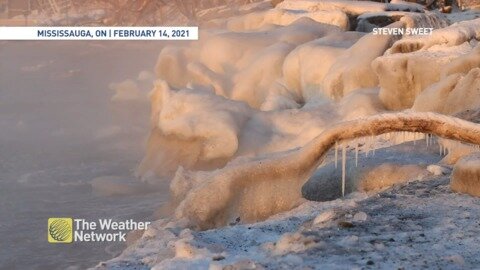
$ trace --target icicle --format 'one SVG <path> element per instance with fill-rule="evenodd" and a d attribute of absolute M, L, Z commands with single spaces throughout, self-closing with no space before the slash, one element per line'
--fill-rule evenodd
<path fill-rule="evenodd" d="M 346 196 L 345 195 L 345 190 L 346 172 L 346 147 L 344 142 L 342 145 L 342 197 Z"/>
<path fill-rule="evenodd" d="M 368 157 L 369 153 L 369 149 L 368 140 L 366 137 L 364 140 L 364 145 L 363 147 L 365 152 L 365 156 Z"/>
<path fill-rule="evenodd" d="M 429 134 L 425 134 L 426 146 L 428 149 L 429 145 Z"/>
<path fill-rule="evenodd" d="M 338 166 L 338 142 L 336 142 L 335 145 L 335 168 L 339 167 Z"/>
<path fill-rule="evenodd" d="M 372 156 L 375 156 L 376 148 L 376 137 L 374 136 L 372 136 L 372 146 L 373 150 L 372 152 Z"/>
<path fill-rule="evenodd" d="M 357 140 L 355 140 L 355 147 L 356 145 L 355 150 L 355 166 L 358 167 L 358 158 L 359 148 L 359 144 Z"/>

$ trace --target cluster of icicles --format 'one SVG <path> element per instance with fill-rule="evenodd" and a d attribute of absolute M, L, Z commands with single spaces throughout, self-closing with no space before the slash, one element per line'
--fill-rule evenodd
<path fill-rule="evenodd" d="M 393 133 L 388 133 L 381 135 L 382 139 L 381 142 L 398 142 L 400 137 L 402 143 L 403 142 L 413 141 L 414 146 L 420 140 L 425 140 L 427 149 L 437 143 L 439 150 L 439 155 L 444 156 L 451 152 L 452 148 L 460 147 L 461 145 L 470 147 L 476 150 L 480 150 L 480 145 L 468 144 L 456 141 L 449 141 L 449 147 L 440 143 L 440 139 L 433 135 L 414 132 L 397 132 Z M 374 156 L 377 148 L 377 139 L 375 135 L 367 137 L 355 139 L 353 142 L 355 154 L 355 167 L 358 167 L 359 153 L 364 151 L 365 157 Z M 348 148 L 352 148 L 351 144 L 344 142 L 340 143 L 336 142 L 334 151 L 335 153 L 334 164 L 335 162 L 335 168 L 338 168 L 339 154 L 339 148 L 341 148 L 342 160 L 341 164 L 342 168 L 342 196 L 345 196 L 347 153 Z"/>

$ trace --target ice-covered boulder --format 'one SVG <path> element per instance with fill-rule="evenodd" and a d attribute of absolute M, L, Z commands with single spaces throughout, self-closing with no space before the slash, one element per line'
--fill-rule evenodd
<path fill-rule="evenodd" d="M 472 69 L 476 67 L 480 67 L 480 45 L 475 46 L 469 53 L 462 55 L 449 63 L 442 72 L 442 78 L 452 74 L 466 74 Z"/>
<path fill-rule="evenodd" d="M 378 76 L 381 89 L 380 97 L 387 108 L 393 110 L 398 110 L 412 107 L 417 96 L 428 87 L 448 75 L 459 72 L 466 73 L 477 64 L 477 60 L 472 49 L 476 44 L 476 40 L 480 38 L 480 19 L 462 22 L 443 28 L 434 30 L 431 35 L 415 36 L 406 36 L 394 43 L 384 56 L 377 58 L 373 63 L 373 68 Z M 445 89 L 452 85 L 452 77 L 448 81 L 435 87 Z M 470 53 L 473 55 L 465 56 Z"/>
<path fill-rule="evenodd" d="M 158 176 L 168 176 L 175 172 L 180 165 L 189 168 L 211 168 L 223 163 L 234 155 L 238 149 L 239 143 L 239 134 L 244 124 L 252 115 L 251 109 L 245 103 L 229 100 L 207 91 L 185 89 L 178 91 L 171 90 L 165 82 L 159 82 L 151 95 L 152 101 L 152 129 L 147 147 L 147 152 L 138 170 L 139 175 L 145 175 L 151 170 L 156 172 Z"/>
<path fill-rule="evenodd" d="M 467 21 L 463 21 L 444 28 L 434 30 L 431 35 L 420 35 L 408 36 L 398 41 L 389 49 L 389 53 L 393 54 L 396 53 L 406 53 L 421 50 L 425 50 L 436 45 L 441 45 L 447 47 L 457 46 L 471 40 L 478 40 L 480 37 L 480 18 L 475 20 Z"/>
<path fill-rule="evenodd" d="M 359 89 L 352 92 L 342 99 L 340 103 L 339 112 L 343 120 L 347 121 L 357 119 L 363 117 L 374 115 L 386 110 L 378 96 L 379 90 L 378 88 L 371 88 L 369 89 Z"/>
<path fill-rule="evenodd" d="M 378 85 L 378 78 L 372 67 L 372 61 L 383 54 L 399 37 L 395 35 L 375 35 L 371 33 L 362 37 L 351 47 L 338 57 L 325 76 L 322 85 L 322 89 L 325 94 L 333 99 L 338 100 L 342 98 L 350 92 L 357 89 L 375 87 Z M 397 22 L 388 26 L 394 28 L 404 28 L 403 22 Z"/>
<path fill-rule="evenodd" d="M 440 81 L 429 86 L 422 92 L 416 97 L 411 110 L 417 111 L 421 111 L 425 112 L 429 111 L 434 112 L 443 112 L 446 104 L 446 100 L 461 78 L 460 74 L 454 74 L 440 80 Z"/>
<path fill-rule="evenodd" d="M 452 175 L 450 184 L 453 191 L 460 193 L 464 193 L 479 197 L 480 195 L 480 154 L 476 153 L 465 157 L 461 159 L 455 164 Z"/>
<path fill-rule="evenodd" d="M 459 46 L 451 47 L 443 47 L 438 49 L 413 51 L 409 53 L 402 53 L 386 54 L 374 60 L 372 64 L 374 70 L 378 77 L 380 88 L 380 98 L 385 106 L 389 109 L 394 110 L 400 110 L 410 108 L 414 105 L 416 97 L 428 87 L 437 82 L 441 79 L 441 75 L 445 68 L 455 59 L 471 51 L 472 47 L 470 44 L 466 43 Z M 443 89 L 449 85 L 450 81 L 438 86 Z"/>
<path fill-rule="evenodd" d="M 292 51 L 286 58 L 283 64 L 283 77 L 286 87 L 305 100 L 308 100 L 321 94 L 321 86 L 324 78 L 332 66 L 343 53 L 360 39 L 365 34 L 356 32 L 337 32 L 317 39 L 299 46 Z"/>
<path fill-rule="evenodd" d="M 290 93 L 288 87 L 279 87 L 283 75 L 283 65 L 285 58 L 296 46 L 327 36 L 342 33 L 341 29 L 335 26 L 320 23 L 308 18 L 301 18 L 286 27 L 275 26 L 262 31 L 246 32 L 205 31 L 201 33 L 203 39 L 188 46 L 166 46 L 160 54 L 156 67 L 157 78 L 164 80 L 175 89 L 200 87 L 213 89 L 216 94 L 231 99 L 247 102 L 251 107 L 271 110 L 287 107 L 296 107 L 296 103 L 302 101 L 298 91 Z M 269 103 L 262 106 L 265 102 Z"/>
<path fill-rule="evenodd" d="M 480 68 L 474 68 L 466 75 L 460 79 L 455 87 L 452 91 L 448 96 L 446 102 L 443 112 L 447 114 L 455 114 L 463 111 L 480 107 Z"/>
<path fill-rule="evenodd" d="M 473 68 L 464 76 L 459 73 L 448 76 L 439 82 L 432 85 L 419 94 L 414 103 L 412 109 L 418 111 L 433 111 L 451 115 L 453 115 L 466 110 L 474 109 L 480 107 L 480 68 Z"/>

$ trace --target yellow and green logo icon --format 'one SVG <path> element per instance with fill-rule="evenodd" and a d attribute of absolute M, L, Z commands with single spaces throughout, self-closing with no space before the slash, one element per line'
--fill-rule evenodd
<path fill-rule="evenodd" d="M 48 218 L 48 243 L 72 243 L 73 239 L 73 218 Z"/>

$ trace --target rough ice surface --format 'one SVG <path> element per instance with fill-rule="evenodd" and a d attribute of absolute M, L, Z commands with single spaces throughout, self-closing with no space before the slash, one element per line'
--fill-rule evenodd
<path fill-rule="evenodd" d="M 468 194 L 479 197 L 480 195 L 480 190 L 479 186 L 480 178 L 480 154 L 476 153 L 464 157 L 457 162 L 454 167 L 450 184 L 453 191 Z"/>
<path fill-rule="evenodd" d="M 380 97 L 388 109 L 398 110 L 410 108 L 414 104 L 416 97 L 428 87 L 442 80 L 448 75 L 466 72 L 475 66 L 475 48 L 479 36 L 480 20 L 462 22 L 443 28 L 434 30 L 432 35 L 422 36 L 407 36 L 396 42 L 387 52 L 384 56 L 380 57 L 373 62 L 374 69 L 378 76 L 381 88 Z M 452 82 L 446 81 L 439 88 L 446 88 Z"/>
<path fill-rule="evenodd" d="M 448 177 L 441 177 L 428 181 L 416 181 L 396 186 L 371 196 L 356 193 L 344 199 L 321 203 L 315 202 L 306 202 L 296 209 L 272 217 L 268 220 L 260 223 L 229 226 L 215 230 L 201 231 L 192 231 L 184 228 L 181 222 L 174 223 L 163 220 L 157 221 L 139 241 L 130 247 L 119 257 L 113 260 L 99 265 L 97 269 L 221 269 L 225 267 L 231 267 L 235 269 L 262 268 L 276 269 L 301 267 L 342 269 L 356 267 L 360 268 L 365 267 L 392 268 L 401 267 L 418 269 L 435 266 L 451 269 L 457 269 L 475 267 L 480 262 L 476 252 L 479 230 L 477 226 L 471 226 L 471 221 L 480 218 L 480 211 L 477 198 L 455 194 L 450 191 Z"/>
<path fill-rule="evenodd" d="M 448 187 L 452 164 L 470 152 L 459 149 L 476 147 L 480 142 L 480 127 L 476 121 L 459 115 L 480 106 L 478 87 L 479 62 L 477 58 L 480 20 L 457 19 L 458 23 L 450 24 L 447 16 L 425 10 L 419 5 L 397 1 L 388 4 L 364 1 L 326 0 L 286 0 L 274 7 L 260 3 L 238 11 L 227 6 L 203 12 L 201 39 L 195 42 L 162 48 L 155 70 L 157 80 L 151 95 L 151 131 L 145 156 L 137 171 L 142 179 L 150 183 L 170 182 L 173 212 L 170 218 L 160 220 L 117 259 L 101 264 L 98 268 L 119 269 L 238 268 L 268 267 L 273 268 L 306 266 L 348 268 L 369 265 L 382 268 L 402 267 L 408 261 L 417 267 L 447 263 L 451 268 L 475 265 L 479 260 L 470 250 L 477 238 L 460 234 L 465 231 L 474 236 L 477 230 L 461 217 L 476 218 L 479 214 L 474 199 L 451 193 Z M 430 36 L 375 35 L 369 32 L 375 27 L 399 28 L 430 27 L 435 29 Z M 468 248 L 446 250 L 463 241 Z M 442 235 L 453 228 L 454 232 L 445 243 Z M 422 260 L 412 259 L 423 253 L 431 255 Z M 368 257 L 357 250 L 370 250 Z M 407 110 L 393 114 L 388 110 Z M 307 199 L 328 202 L 306 202 Z"/>

